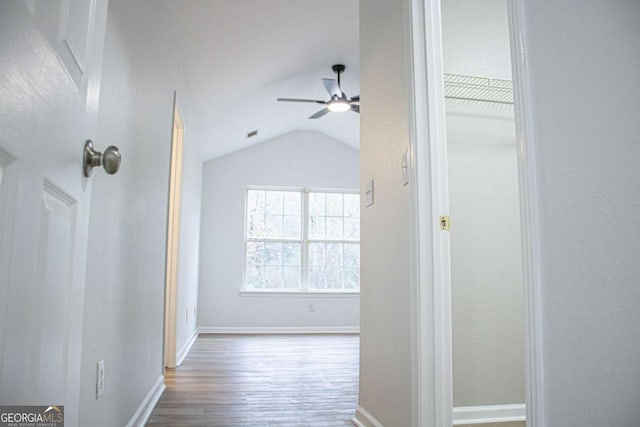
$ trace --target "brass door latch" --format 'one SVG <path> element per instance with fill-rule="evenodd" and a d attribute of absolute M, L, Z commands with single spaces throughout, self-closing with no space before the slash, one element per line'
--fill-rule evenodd
<path fill-rule="evenodd" d="M 440 216 L 440 229 L 446 231 L 448 231 L 450 228 L 450 217 L 448 216 Z"/>

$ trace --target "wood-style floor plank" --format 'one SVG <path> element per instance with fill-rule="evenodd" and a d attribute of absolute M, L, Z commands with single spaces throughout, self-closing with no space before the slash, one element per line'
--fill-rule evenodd
<path fill-rule="evenodd" d="M 322 427 L 353 426 L 350 422 L 357 404 L 358 382 L 359 338 L 355 335 L 200 335 L 183 364 L 177 369 L 165 372 L 167 388 L 146 425 L 155 427 L 182 426 L 258 427 Z M 460 427 L 525 427 L 523 422 L 466 426 Z"/>
<path fill-rule="evenodd" d="M 294 427 L 307 426 L 320 427 L 349 426 L 357 403 L 358 381 L 359 338 L 355 335 L 200 335 L 181 367 L 166 372 L 167 388 L 149 419 L 148 426 Z"/>

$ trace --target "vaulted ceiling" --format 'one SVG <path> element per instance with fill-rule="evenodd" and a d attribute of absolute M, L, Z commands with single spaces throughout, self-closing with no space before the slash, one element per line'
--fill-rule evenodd
<path fill-rule="evenodd" d="M 300 129 L 318 131 L 355 147 L 359 146 L 359 116 L 352 112 L 329 114 L 318 120 L 309 120 L 308 116 L 320 109 L 321 105 L 277 102 L 278 97 L 328 99 L 320 78 L 336 78 L 331 69 L 333 63 L 346 64 L 346 71 L 342 77 L 343 90 L 350 96 L 359 94 L 358 0 L 166 0 L 166 5 L 175 19 L 179 34 L 184 66 L 189 88 L 190 107 L 204 159 L 208 160 L 291 131 Z M 247 140 L 246 133 L 256 129 L 260 132 L 256 137 Z"/>

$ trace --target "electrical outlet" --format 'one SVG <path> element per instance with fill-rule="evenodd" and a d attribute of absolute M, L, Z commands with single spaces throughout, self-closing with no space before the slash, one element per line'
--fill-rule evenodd
<path fill-rule="evenodd" d="M 308 312 L 315 312 L 315 303 L 308 303 Z"/>
<path fill-rule="evenodd" d="M 185 322 L 188 322 L 189 320 L 189 312 L 188 308 L 186 309 L 185 310 Z"/>
<path fill-rule="evenodd" d="M 102 361 L 97 362 L 96 381 L 96 399 L 100 398 L 104 394 L 105 382 L 104 384 L 105 377 L 105 373 L 104 360 L 100 360 Z"/>

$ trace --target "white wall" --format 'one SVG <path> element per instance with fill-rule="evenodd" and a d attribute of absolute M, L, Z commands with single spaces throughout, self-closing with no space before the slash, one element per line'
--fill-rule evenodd
<path fill-rule="evenodd" d="M 467 406 L 524 403 L 524 328 L 519 201 L 514 121 L 510 115 L 490 115 L 494 108 L 484 105 L 485 114 L 464 115 L 451 113 L 447 116 L 448 140 L 450 215 L 452 219 L 451 236 L 451 264 L 453 332 L 453 386 L 454 406 Z"/>
<path fill-rule="evenodd" d="M 353 148 L 316 132 L 296 131 L 205 163 L 202 190 L 202 213 L 200 263 L 200 285 L 198 303 L 198 326 L 202 328 L 323 327 L 357 327 L 359 322 L 359 296 L 318 296 L 310 295 L 292 296 L 240 295 L 243 271 L 245 190 L 247 185 L 334 188 L 359 188 L 359 152 Z M 308 302 L 315 302 L 315 312 L 308 312 Z"/>
<path fill-rule="evenodd" d="M 453 327 L 453 406 L 467 406 L 524 403 L 524 325 L 518 183 L 513 107 L 484 103 L 447 100 L 447 134 L 448 142 L 451 230 L 451 278 Z M 507 0 L 447 0 L 442 2 L 444 73 L 511 79 L 511 70 Z"/>
<path fill-rule="evenodd" d="M 535 154 L 531 160 L 538 182 L 540 223 L 544 370 L 542 374 L 548 426 L 640 426 L 640 318 L 638 306 L 640 299 L 640 101 L 640 2 L 633 0 L 607 2 L 558 0 L 553 3 L 523 0 L 525 23 L 523 40 L 532 94 L 530 101 L 533 135 L 530 141 Z"/>
<path fill-rule="evenodd" d="M 170 20 L 161 8 L 155 8 L 152 22 L 146 18 L 149 10 L 147 2 L 111 0 L 109 7 L 99 118 L 96 142 L 100 148 L 112 144 L 121 147 L 123 155 L 122 167 L 118 175 L 110 176 L 98 171 L 92 175 L 93 195 L 91 210 L 83 346 L 80 425 L 110 426 L 126 424 L 163 371 L 163 323 L 168 180 L 174 88 L 185 94 L 185 81 L 179 62 L 178 50 L 170 33 Z M 183 223 L 198 221 L 197 209 L 199 194 L 199 170 L 201 163 L 193 150 L 197 145 L 186 133 L 184 170 L 192 169 L 185 177 L 183 197 Z M 193 249 L 184 251 L 196 261 L 181 262 L 181 280 L 197 276 L 197 238 L 191 229 L 183 235 L 180 244 Z M 105 359 L 105 395 L 95 400 L 96 361 Z M 190 125 L 188 108 L 184 108 L 183 113 L 186 129 Z M 184 286 L 190 286 L 195 296 L 196 280 Z M 189 106 L 185 95 L 182 99 L 183 108 Z"/>
<path fill-rule="evenodd" d="M 411 338 L 410 237 L 409 186 L 403 186 L 401 159 L 409 147 L 408 80 L 408 66 L 406 55 L 404 17 L 404 2 L 392 2 L 385 0 L 368 0 L 360 2 L 360 57 L 362 106 L 361 111 L 361 182 L 363 186 L 372 178 L 375 184 L 375 204 L 361 210 L 361 333 L 359 405 L 385 426 L 410 426 L 412 417 L 412 381 Z M 361 412 L 357 418 L 367 423 Z"/>
<path fill-rule="evenodd" d="M 444 66 L 444 73 L 470 75 L 511 80 L 510 46 L 509 41 L 508 12 L 508 0 L 442 0 L 442 11 Z"/>

